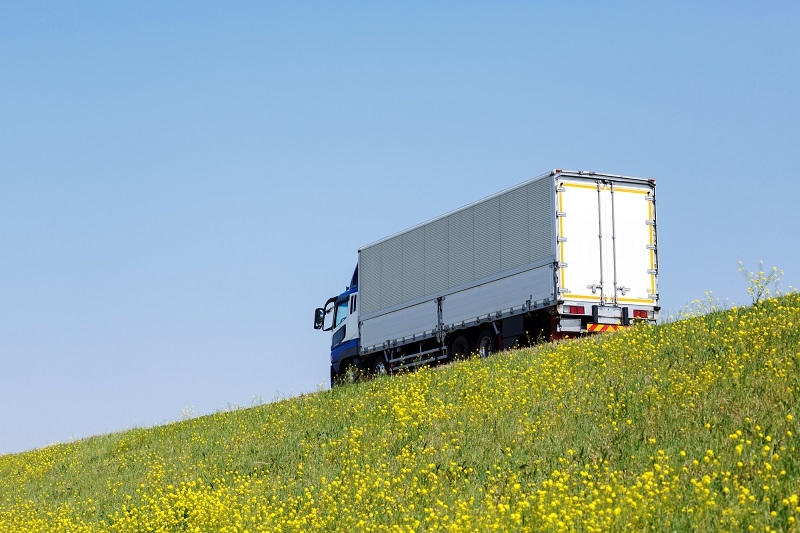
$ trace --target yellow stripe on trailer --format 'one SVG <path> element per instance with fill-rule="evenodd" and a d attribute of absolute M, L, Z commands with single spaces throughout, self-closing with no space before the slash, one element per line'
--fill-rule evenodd
<path fill-rule="evenodd" d="M 591 323 L 587 325 L 587 332 L 602 332 L 617 331 L 623 328 L 622 326 L 609 324 L 593 324 Z"/>

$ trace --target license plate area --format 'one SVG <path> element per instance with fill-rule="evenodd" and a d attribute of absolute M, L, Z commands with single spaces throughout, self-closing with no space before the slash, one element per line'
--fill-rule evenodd
<path fill-rule="evenodd" d="M 571 332 L 580 333 L 582 329 L 581 326 L 581 320 L 577 318 L 560 318 L 558 326 L 558 332 Z"/>
<path fill-rule="evenodd" d="M 612 306 L 594 305 L 592 308 L 592 322 L 599 324 L 627 325 L 628 319 L 627 308 L 623 307 Z"/>

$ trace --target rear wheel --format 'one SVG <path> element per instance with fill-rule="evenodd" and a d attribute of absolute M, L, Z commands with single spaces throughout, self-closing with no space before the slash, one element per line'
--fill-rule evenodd
<path fill-rule="evenodd" d="M 470 352 L 470 348 L 468 340 L 465 336 L 462 335 L 455 338 L 450 348 L 450 358 L 454 360 L 464 359 L 468 356 Z"/>
<path fill-rule="evenodd" d="M 384 355 L 378 355 L 373 358 L 370 366 L 370 370 L 373 375 L 380 376 L 388 374 L 388 366 Z"/>
<path fill-rule="evenodd" d="M 490 328 L 485 329 L 478 335 L 477 350 L 481 357 L 487 357 L 496 351 L 497 347 L 494 333 Z"/>

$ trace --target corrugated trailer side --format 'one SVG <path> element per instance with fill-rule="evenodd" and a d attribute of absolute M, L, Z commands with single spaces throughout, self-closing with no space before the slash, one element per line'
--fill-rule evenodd
<path fill-rule="evenodd" d="M 548 173 L 425 223 L 362 248 L 359 252 L 359 289 L 361 300 L 361 352 L 365 353 L 444 335 L 451 330 L 514 315 L 554 304 L 556 300 L 554 266 L 557 260 L 555 173 Z"/>

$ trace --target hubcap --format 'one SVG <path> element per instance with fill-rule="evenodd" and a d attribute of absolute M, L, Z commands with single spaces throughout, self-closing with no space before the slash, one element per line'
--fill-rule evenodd
<path fill-rule="evenodd" d="M 491 340 L 487 338 L 483 338 L 480 345 L 479 350 L 481 357 L 486 357 L 490 355 L 492 346 Z"/>

